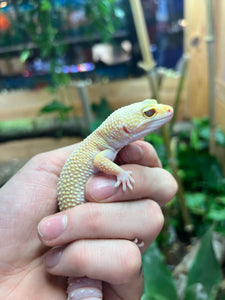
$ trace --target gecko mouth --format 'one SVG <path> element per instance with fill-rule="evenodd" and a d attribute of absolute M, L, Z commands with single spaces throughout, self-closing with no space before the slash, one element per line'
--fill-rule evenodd
<path fill-rule="evenodd" d="M 173 116 L 173 111 L 168 111 L 168 115 L 167 113 L 163 118 L 162 116 L 161 120 L 167 119 L 171 119 Z"/>

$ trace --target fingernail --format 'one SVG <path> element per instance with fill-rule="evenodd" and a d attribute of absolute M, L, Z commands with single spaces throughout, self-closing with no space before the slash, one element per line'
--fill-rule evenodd
<path fill-rule="evenodd" d="M 89 194 L 93 201 L 98 202 L 104 201 L 105 200 L 114 194 L 116 189 L 115 186 L 115 184 L 116 180 L 110 177 L 96 176 L 97 177 L 92 177 L 87 183 L 87 189 Z"/>
<path fill-rule="evenodd" d="M 49 268 L 51 268 L 58 264 L 59 261 L 62 253 L 61 248 L 57 247 L 52 249 L 45 255 L 44 259 L 45 265 Z"/>
<path fill-rule="evenodd" d="M 38 232 L 40 236 L 43 240 L 50 240 L 54 239 L 58 237 L 62 234 L 65 229 L 67 225 L 67 216 L 63 214 L 59 214 L 61 215 L 56 215 L 44 218 L 39 224 L 38 227 Z"/>

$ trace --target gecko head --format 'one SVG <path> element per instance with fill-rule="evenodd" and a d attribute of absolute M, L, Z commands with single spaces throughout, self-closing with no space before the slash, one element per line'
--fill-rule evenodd
<path fill-rule="evenodd" d="M 113 127 L 118 129 L 114 138 L 121 139 L 119 140 L 125 139 L 129 141 L 135 140 L 143 137 L 149 133 L 157 129 L 169 121 L 170 121 L 173 116 L 173 109 L 170 105 L 159 104 L 156 100 L 152 99 L 148 99 L 143 101 L 134 103 L 123 107 L 114 112 L 111 116 L 112 120 L 111 120 L 114 125 Z"/>
<path fill-rule="evenodd" d="M 144 136 L 149 133 L 159 128 L 166 123 L 171 120 L 171 119 L 173 115 L 173 108 L 170 106 L 162 104 L 159 104 L 156 100 L 152 99 L 148 99 L 133 105 L 133 116 L 131 122 L 128 127 L 132 130 L 136 129 L 137 133 L 140 137 L 139 138 Z"/>
<path fill-rule="evenodd" d="M 117 110 L 104 122 L 106 126 L 104 132 L 107 132 L 107 140 L 111 142 L 116 141 L 123 142 L 124 145 L 129 142 L 136 140 L 143 137 L 149 133 L 157 129 L 169 121 L 170 121 L 173 115 L 173 108 L 170 106 L 162 104 L 158 104 L 156 100 L 152 99 L 148 99 L 143 101 L 132 104 L 121 108 Z"/>
<path fill-rule="evenodd" d="M 163 104 L 159 104 L 156 100 L 152 99 L 148 99 L 141 102 L 140 103 L 140 113 L 142 116 L 141 126 L 144 131 L 145 129 L 150 132 L 157 129 L 172 119 L 173 115 L 173 109 L 171 106 Z"/>

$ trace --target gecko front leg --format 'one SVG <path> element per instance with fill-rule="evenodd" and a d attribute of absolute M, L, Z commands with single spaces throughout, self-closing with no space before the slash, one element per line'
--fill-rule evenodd
<path fill-rule="evenodd" d="M 93 163 L 95 167 L 96 168 L 106 174 L 112 175 L 116 176 L 117 180 L 115 184 L 115 187 L 119 187 L 121 184 L 122 186 L 123 191 L 126 191 L 127 187 L 132 190 L 133 189 L 133 185 L 135 181 L 131 174 L 132 174 L 132 172 L 123 170 L 123 169 L 112 161 L 115 157 L 117 153 L 109 148 L 98 153 L 95 157 Z"/>

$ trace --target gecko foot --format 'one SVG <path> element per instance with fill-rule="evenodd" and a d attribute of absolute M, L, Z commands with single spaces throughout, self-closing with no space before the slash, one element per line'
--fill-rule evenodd
<path fill-rule="evenodd" d="M 136 237 L 133 241 L 139 248 L 143 247 L 145 245 L 144 242 L 145 241 L 140 240 L 137 238 Z"/>
<path fill-rule="evenodd" d="M 127 190 L 127 186 L 130 190 L 133 190 L 133 185 L 135 181 L 132 176 L 132 172 L 130 171 L 125 171 L 123 172 L 118 175 L 117 176 L 117 181 L 115 185 L 115 187 L 121 186 L 119 185 L 121 184 L 122 186 L 122 190 L 125 191 Z"/>

